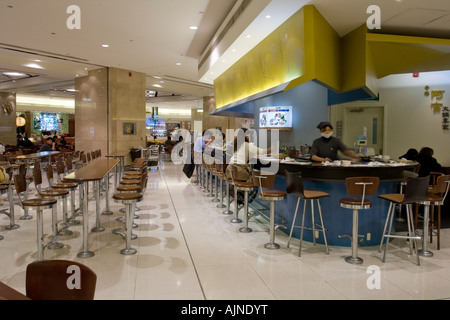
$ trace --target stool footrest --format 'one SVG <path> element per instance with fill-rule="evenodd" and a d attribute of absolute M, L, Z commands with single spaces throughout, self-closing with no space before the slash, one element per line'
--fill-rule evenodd
<path fill-rule="evenodd" d="M 345 234 L 343 235 L 338 235 L 338 238 L 347 238 L 345 237 L 352 239 L 353 237 L 353 235 L 351 234 Z M 364 235 L 358 235 L 358 238 L 364 238 Z"/>
<path fill-rule="evenodd" d="M 388 238 L 392 238 L 409 239 L 420 240 L 423 238 L 419 236 L 414 236 L 400 235 L 392 234 L 390 235 L 386 235 L 383 237 Z"/>

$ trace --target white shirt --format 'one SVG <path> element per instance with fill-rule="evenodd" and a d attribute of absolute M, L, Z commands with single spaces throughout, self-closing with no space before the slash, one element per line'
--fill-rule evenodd
<path fill-rule="evenodd" d="M 246 142 L 244 142 L 237 151 L 238 152 L 234 152 L 230 160 L 230 163 L 235 164 L 241 164 L 245 165 L 248 164 L 249 159 L 255 157 L 259 154 L 263 154 L 266 152 L 265 149 L 259 148 L 257 147 L 253 144 Z M 248 152 L 245 151 L 248 150 Z"/>

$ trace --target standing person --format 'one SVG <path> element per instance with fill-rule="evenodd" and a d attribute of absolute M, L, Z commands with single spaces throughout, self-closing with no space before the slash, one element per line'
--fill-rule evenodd
<path fill-rule="evenodd" d="M 442 172 L 442 167 L 433 156 L 434 152 L 435 151 L 431 148 L 427 147 L 423 147 L 419 152 L 419 153 L 417 157 L 417 161 L 420 165 L 419 172 L 418 171 L 419 177 L 424 177 L 430 175 L 431 172 Z"/>
<path fill-rule="evenodd" d="M 333 137 L 333 128 L 330 122 L 321 122 L 317 127 L 320 131 L 321 137 L 315 140 L 312 145 L 310 152 L 312 161 L 323 162 L 330 162 L 338 159 L 338 151 L 341 151 L 344 155 L 344 156 L 359 160 L 360 158 L 349 148 L 344 144 L 337 138 Z"/>

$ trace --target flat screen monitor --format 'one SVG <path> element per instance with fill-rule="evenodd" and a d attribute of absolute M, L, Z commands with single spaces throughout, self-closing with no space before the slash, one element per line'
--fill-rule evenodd
<path fill-rule="evenodd" d="M 288 130 L 292 130 L 292 106 L 268 106 L 266 107 L 261 107 L 259 111 L 259 129 L 271 129 Z"/>
<path fill-rule="evenodd" d="M 42 131 L 57 131 L 58 129 L 58 119 L 56 114 L 50 114 L 42 113 L 40 117 L 41 132 Z"/>

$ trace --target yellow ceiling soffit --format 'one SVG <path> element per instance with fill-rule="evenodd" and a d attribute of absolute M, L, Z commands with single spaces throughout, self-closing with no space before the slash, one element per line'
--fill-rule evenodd
<path fill-rule="evenodd" d="M 340 90 L 341 84 L 340 73 L 341 75 L 341 60 L 340 39 L 337 33 L 313 5 L 308 5 L 303 8 L 304 12 L 304 25 L 303 25 L 305 44 L 304 44 L 306 56 L 305 57 L 305 74 L 291 81 L 288 86 L 284 89 L 285 91 L 312 80 L 314 80 L 331 89 L 336 90 Z"/>
<path fill-rule="evenodd" d="M 432 38 L 393 35 L 375 34 L 367 33 L 367 42 L 373 57 L 378 78 L 382 78 L 389 75 L 394 74 L 417 72 L 437 71 L 448 70 L 450 66 L 450 39 Z"/>
<path fill-rule="evenodd" d="M 216 105 L 217 109 L 235 102 L 276 87 L 289 82 L 294 79 L 301 77 L 305 74 L 305 59 L 304 18 L 303 8 L 296 13 L 273 32 L 219 77 L 214 82 Z"/>

